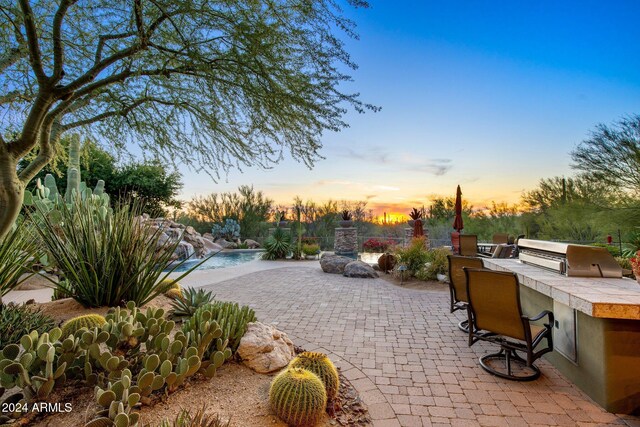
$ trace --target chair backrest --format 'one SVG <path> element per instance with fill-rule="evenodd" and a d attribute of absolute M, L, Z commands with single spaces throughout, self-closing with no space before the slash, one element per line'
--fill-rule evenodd
<path fill-rule="evenodd" d="M 508 242 L 509 235 L 506 233 L 497 233 L 495 234 L 494 234 L 492 239 L 492 243 L 497 244 L 507 244 Z"/>
<path fill-rule="evenodd" d="M 465 256 L 477 256 L 477 235 L 459 235 L 460 243 L 460 255 Z"/>
<path fill-rule="evenodd" d="M 478 258 L 453 255 L 448 255 L 449 267 L 449 285 L 451 289 L 451 294 L 453 299 L 452 304 L 459 301 L 468 302 L 466 282 L 466 276 L 463 267 L 480 269 L 484 267 L 482 259 Z"/>
<path fill-rule="evenodd" d="M 519 283 L 516 275 L 512 273 L 480 269 L 471 269 L 465 268 L 467 283 L 467 292 L 469 307 L 473 314 L 472 318 L 476 328 L 520 340 L 526 340 L 523 323 L 519 292 Z"/>
<path fill-rule="evenodd" d="M 509 258 L 511 255 L 513 250 L 513 246 L 512 245 L 502 244 L 498 244 L 495 248 L 493 252 L 491 257 L 494 258 Z"/>

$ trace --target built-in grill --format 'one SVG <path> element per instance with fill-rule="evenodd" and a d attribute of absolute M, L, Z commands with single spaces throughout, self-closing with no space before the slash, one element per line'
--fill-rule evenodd
<path fill-rule="evenodd" d="M 519 257 L 521 262 L 544 268 L 567 276 L 578 277 L 595 277 L 622 278 L 622 269 L 606 248 L 528 239 L 521 239 L 518 241 Z"/>

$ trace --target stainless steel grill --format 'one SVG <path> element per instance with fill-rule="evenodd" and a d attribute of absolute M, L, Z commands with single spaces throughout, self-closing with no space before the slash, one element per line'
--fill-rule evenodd
<path fill-rule="evenodd" d="M 520 261 L 572 277 L 595 277 L 622 278 L 622 269 L 606 248 L 528 239 L 519 239 L 518 244 Z"/>

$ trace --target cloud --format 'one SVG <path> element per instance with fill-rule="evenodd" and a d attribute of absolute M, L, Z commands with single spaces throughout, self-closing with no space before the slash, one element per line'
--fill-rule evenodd
<path fill-rule="evenodd" d="M 340 150 L 337 155 L 344 158 L 354 161 L 361 161 L 380 166 L 388 166 L 401 171 L 411 171 L 439 176 L 443 176 L 451 170 L 454 164 L 453 159 L 443 158 L 437 158 L 433 159 L 423 158 L 415 153 L 401 152 L 394 152 L 384 147 L 376 146 L 356 150 L 352 148 L 348 148 Z"/>

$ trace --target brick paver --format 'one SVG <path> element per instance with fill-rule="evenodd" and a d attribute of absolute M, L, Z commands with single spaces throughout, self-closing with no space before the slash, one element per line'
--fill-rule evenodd
<path fill-rule="evenodd" d="M 423 291 L 400 288 L 380 279 L 353 279 L 323 273 L 319 268 L 284 267 L 279 269 L 253 273 L 209 286 L 219 299 L 233 300 L 253 307 L 261 321 L 272 323 L 290 335 L 296 344 L 310 350 L 321 350 L 328 353 L 352 383 L 368 406 L 375 426 L 421 426 L 454 425 L 464 426 L 577 425 L 585 426 L 620 425 L 640 426 L 640 418 L 609 414 L 565 378 L 545 360 L 537 362 L 543 375 L 535 382 L 521 383 L 504 380 L 488 374 L 479 367 L 477 358 L 494 349 L 486 343 L 478 343 L 469 349 L 466 335 L 456 328 L 461 315 L 448 313 L 448 291 Z"/>

